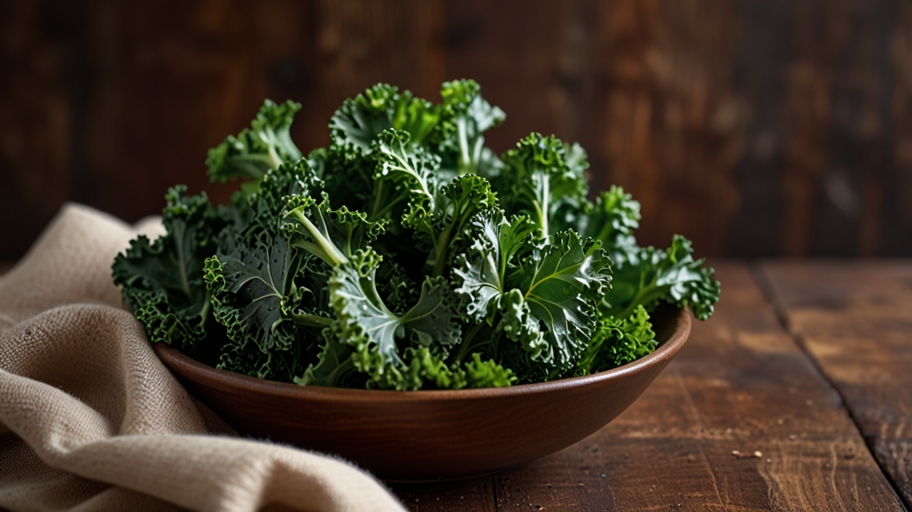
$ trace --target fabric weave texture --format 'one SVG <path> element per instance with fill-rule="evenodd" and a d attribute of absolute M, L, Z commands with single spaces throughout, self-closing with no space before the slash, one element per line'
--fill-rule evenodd
<path fill-rule="evenodd" d="M 0 279 L 0 507 L 15 511 L 164 510 L 241 511 L 268 510 L 357 511 L 404 510 L 401 504 L 375 478 L 343 461 L 294 448 L 240 438 L 213 413 L 192 399 L 156 357 L 139 322 L 121 307 L 120 291 L 111 282 L 112 259 L 139 233 L 160 234 L 161 224 L 153 218 L 133 226 L 84 206 L 67 203 L 18 265 Z"/>

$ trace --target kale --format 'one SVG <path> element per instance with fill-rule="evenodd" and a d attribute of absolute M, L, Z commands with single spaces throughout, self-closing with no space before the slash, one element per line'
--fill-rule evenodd
<path fill-rule="evenodd" d="M 562 209 L 568 206 L 575 206 L 584 202 L 587 191 L 587 187 L 583 171 L 586 166 L 578 161 L 580 155 L 570 155 L 576 158 L 568 158 L 565 144 L 554 136 L 545 137 L 537 133 L 532 133 L 518 143 L 516 148 L 509 150 L 503 155 L 504 169 L 494 181 L 495 188 L 507 211 L 527 214 L 537 225 L 546 239 L 552 231 L 552 225 Z"/>
<path fill-rule="evenodd" d="M 444 82 L 439 105 L 382 83 L 343 103 L 330 119 L 330 145 L 303 154 L 290 138 L 290 127 L 299 104 L 266 101 L 249 127 L 210 150 L 207 160 L 211 181 L 241 180 L 239 193 L 225 206 L 213 207 L 204 194 L 187 197 L 182 186 L 169 190 L 163 220 L 167 234 L 153 241 L 139 236 L 113 263 L 113 279 L 153 342 L 169 343 L 191 354 L 204 354 L 220 368 L 257 377 L 308 385 L 405 390 L 505 386 L 594 373 L 627 364 L 654 351 L 657 345 L 651 315 L 661 303 L 690 308 L 699 319 L 709 318 L 721 290 L 711 268 L 693 257 L 690 241 L 676 234 L 667 250 L 638 246 L 634 234 L 640 223 L 640 205 L 629 194 L 614 186 L 589 200 L 587 153 L 579 146 L 533 132 L 499 157 L 485 145 L 485 133 L 505 121 L 503 111 L 487 102 L 474 80 Z"/>
<path fill-rule="evenodd" d="M 186 186 L 175 186 L 166 195 L 167 204 L 163 212 L 163 223 L 167 233 L 151 242 L 144 234 L 131 241 L 129 248 L 116 256 L 112 267 L 114 284 L 122 286 L 123 300 L 145 327 L 151 341 L 165 343 L 183 349 L 190 349 L 204 341 L 213 323 L 210 295 L 205 286 L 202 273 L 205 259 L 215 253 L 216 246 L 215 239 L 223 224 L 205 194 L 186 197 Z"/>
<path fill-rule="evenodd" d="M 239 178 L 251 179 L 255 184 L 269 169 L 277 167 L 283 163 L 293 162 L 301 158 L 301 152 L 291 139 L 290 130 L 294 115 L 300 110 L 301 105 L 290 101 L 278 105 L 267 98 L 251 124 L 251 128 L 242 130 L 237 136 L 230 135 L 219 145 L 209 151 L 206 161 L 210 178 L 213 182 L 224 182 Z"/>

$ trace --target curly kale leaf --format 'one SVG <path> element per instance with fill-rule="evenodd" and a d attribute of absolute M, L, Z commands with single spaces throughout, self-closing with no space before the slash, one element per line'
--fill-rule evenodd
<path fill-rule="evenodd" d="M 378 291 L 391 311 L 401 315 L 405 313 L 411 306 L 417 302 L 420 288 L 414 280 L 410 277 L 404 267 L 392 260 L 385 257 L 383 264 L 379 267 L 376 275 Z"/>
<path fill-rule="evenodd" d="M 290 129 L 294 116 L 300 109 L 301 105 L 290 100 L 278 105 L 267 98 L 252 122 L 250 128 L 242 130 L 237 136 L 230 135 L 220 144 L 209 151 L 206 162 L 210 179 L 214 182 L 224 182 L 239 178 L 258 180 L 270 169 L 275 168 L 283 163 L 298 161 L 303 155 L 291 139 Z"/>
<path fill-rule="evenodd" d="M 408 347 L 404 352 L 404 358 L 408 363 L 406 369 L 386 372 L 377 383 L 379 387 L 386 389 L 408 390 L 427 389 L 453 389 L 495 387 L 506 387 L 511 385 L 517 380 L 513 372 L 492 360 L 483 360 L 480 354 L 474 353 L 469 361 L 462 364 L 456 363 L 447 365 L 443 358 L 427 347 Z"/>
<path fill-rule="evenodd" d="M 587 188 L 578 155 L 572 168 L 567 162 L 565 143 L 554 137 L 545 137 L 537 133 L 532 133 L 518 143 L 516 148 L 506 151 L 502 157 L 505 167 L 502 173 L 493 181 L 503 208 L 510 214 L 526 214 L 536 222 L 545 238 L 551 234 L 551 219 L 561 218 L 560 212 L 569 205 L 575 208 L 584 203 Z"/>
<path fill-rule="evenodd" d="M 442 103 L 439 123 L 430 138 L 437 146 L 437 151 L 443 159 L 443 172 L 452 175 L 476 173 L 489 177 L 497 174 L 502 165 L 494 153 L 484 147 L 484 133 L 491 128 L 499 125 L 505 120 L 505 113 L 499 108 L 491 105 L 481 97 L 479 85 L 473 80 L 462 80 L 443 83 L 441 90 Z"/>
<path fill-rule="evenodd" d="M 387 373 L 401 374 L 407 364 L 401 357 L 403 346 L 428 346 L 435 344 L 445 348 L 456 343 L 461 333 L 454 306 L 455 299 L 444 278 L 426 278 L 416 303 L 401 314 L 397 314 L 385 303 L 378 289 L 377 273 L 383 258 L 367 245 L 381 233 L 384 223 L 369 222 L 364 213 L 348 211 L 345 207 L 331 211 L 327 200 L 317 204 L 312 198 L 291 197 L 288 202 L 283 229 L 294 247 L 315 256 L 332 269 L 328 284 L 328 295 L 335 318 L 331 325 L 332 337 L 356 349 L 351 355 L 354 366 L 359 372 L 368 374 L 376 386 L 390 383 Z"/>
<path fill-rule="evenodd" d="M 584 243 L 574 231 L 556 233 L 547 245 L 536 244 L 530 234 L 537 226 L 525 217 L 516 217 L 508 224 L 501 215 L 490 215 L 481 224 L 476 241 L 464 257 L 459 258 L 454 270 L 457 292 L 464 299 L 466 320 L 494 327 L 493 331 L 481 335 L 482 341 L 472 340 L 482 331 L 474 329 L 468 333 L 460 354 L 476 350 L 487 340 L 495 343 L 499 332 L 514 344 L 499 341 L 499 350 L 511 361 L 507 366 L 524 376 L 534 374 L 536 379 L 557 376 L 571 368 L 589 342 L 596 325 L 596 305 L 600 301 L 611 278 L 608 259 L 595 243 Z M 511 259 L 518 253 L 525 254 L 514 264 Z M 522 351 L 511 350 L 517 343 Z"/>
<path fill-rule="evenodd" d="M 642 304 L 649 312 L 661 301 L 673 303 L 681 307 L 689 306 L 699 319 L 704 320 L 711 316 L 720 293 L 721 284 L 713 278 L 714 269 L 704 266 L 704 260 L 693 260 L 691 242 L 682 236 L 674 235 L 670 248 L 662 250 L 651 247 L 637 249 L 629 254 L 629 259 L 616 267 L 613 287 L 604 297 L 601 308 L 605 315 L 626 318 L 633 314 L 637 307 Z"/>
<path fill-rule="evenodd" d="M 467 386 L 466 372 L 457 366 L 448 366 L 442 358 L 428 347 L 421 346 L 417 347 L 409 347 L 405 350 L 404 359 L 409 363 L 404 371 L 386 373 L 380 387 L 399 390 L 428 388 L 445 389 L 460 389 Z"/>
<path fill-rule="evenodd" d="M 323 294 L 330 270 L 314 256 L 293 246 L 281 231 L 281 219 L 289 197 L 309 199 L 318 193 L 322 184 L 305 159 L 269 170 L 263 177 L 259 188 L 247 200 L 249 211 L 223 230 L 218 251 L 206 261 L 204 279 L 210 292 L 213 312 L 218 322 L 226 328 L 229 341 L 223 348 L 219 367 L 264 378 L 288 380 L 299 373 L 300 359 L 313 345 L 313 338 L 331 323 L 328 303 Z"/>
<path fill-rule="evenodd" d="M 255 375 L 261 378 L 277 378 L 288 381 L 295 373 L 296 363 L 287 364 L 284 360 L 273 361 L 273 355 L 288 355 L 298 345 L 306 342 L 306 330 L 297 327 L 309 327 L 318 331 L 330 324 L 331 320 L 315 308 L 306 308 L 303 304 L 308 297 L 315 303 L 314 288 L 300 282 L 296 278 L 310 262 L 291 250 L 286 240 L 265 235 L 250 246 L 239 244 L 206 260 L 205 277 L 206 283 L 212 293 L 213 310 L 219 322 L 226 327 L 229 342 L 223 349 L 223 357 L 219 367 L 237 372 L 237 356 L 250 357 L 250 353 L 260 355 L 257 366 L 244 369 L 244 373 Z M 319 282 L 312 272 L 308 283 Z"/>
<path fill-rule="evenodd" d="M 506 287 L 506 276 L 514 270 L 517 254 L 530 253 L 536 246 L 532 234 L 537 226 L 526 217 L 517 216 L 507 223 L 501 211 L 493 211 L 474 220 L 472 232 L 475 240 L 465 253 L 458 258 L 454 266 L 454 282 L 460 286 L 455 291 L 463 297 L 465 304 L 463 313 L 467 321 L 479 323 L 486 322 L 493 326 L 495 316 L 501 311 L 503 297 L 508 291 Z"/>
<path fill-rule="evenodd" d="M 435 171 L 439 168 L 440 159 L 423 148 L 409 144 L 410 136 L 406 131 L 390 129 L 379 134 L 372 147 L 376 165 L 373 178 L 374 182 L 373 195 L 369 212 L 371 220 L 390 218 L 392 212 L 397 205 L 412 198 L 418 201 L 428 201 L 433 209 L 436 194 L 440 183 Z"/>
<path fill-rule="evenodd" d="M 654 329 L 650 321 L 650 317 L 643 305 L 638 305 L 633 314 L 626 318 L 618 318 L 611 316 L 600 318 L 598 327 L 585 351 L 583 358 L 577 366 L 576 375 L 586 375 L 614 368 L 634 361 L 653 352 L 657 346 Z"/>
<path fill-rule="evenodd" d="M 342 147 L 332 145 L 326 148 L 317 148 L 310 152 L 307 157 L 309 163 L 316 173 L 324 182 L 324 189 L 332 199 L 332 203 L 337 207 L 344 205 L 351 209 L 364 211 L 370 208 L 375 186 L 373 177 L 376 163 L 373 158 L 362 156 L 350 156 L 346 158 L 346 150 Z"/>
<path fill-rule="evenodd" d="M 421 346 L 409 346 L 404 349 L 402 358 L 406 363 L 401 366 L 389 365 L 382 367 L 383 371 L 375 371 L 366 384 L 370 387 L 395 390 L 441 389 L 460 389 L 466 387 L 468 383 L 465 370 L 457 365 L 447 365 L 443 357 L 430 348 Z"/>
<path fill-rule="evenodd" d="M 314 150 L 308 157 L 326 182 L 326 188 L 335 206 L 345 205 L 349 208 L 372 212 L 372 219 L 381 218 L 395 207 L 396 200 L 388 183 L 379 185 L 375 193 L 374 175 L 377 163 L 373 153 L 375 144 L 380 134 L 389 129 L 398 130 L 408 135 L 405 146 L 422 146 L 439 121 L 439 107 L 425 100 L 415 97 L 408 91 L 400 93 L 396 87 L 385 84 L 377 84 L 356 97 L 345 101 L 333 116 L 330 125 L 332 143 L 331 147 Z M 384 213 L 373 211 L 384 207 L 389 207 Z"/>
<path fill-rule="evenodd" d="M 442 276 L 450 266 L 450 256 L 461 253 L 468 244 L 466 234 L 471 220 L 481 212 L 492 211 L 497 208 L 497 200 L 487 180 L 475 175 L 465 175 L 457 178 L 447 185 L 441 188 L 432 200 L 422 195 L 416 195 L 412 197 L 402 221 L 403 225 L 413 230 L 414 235 L 429 252 L 427 264 L 432 276 Z"/>
<path fill-rule="evenodd" d="M 462 361 L 468 354 L 481 352 L 496 357 L 500 346 L 500 352 L 510 353 L 510 342 L 517 343 L 521 346 L 518 350 L 519 363 L 509 365 L 514 371 L 532 364 L 529 354 L 534 352 L 538 357 L 546 344 L 540 322 L 532 313 L 522 291 L 507 279 L 516 273 L 519 259 L 532 254 L 534 250 L 541 247 L 541 240 L 534 235 L 538 227 L 525 216 L 516 216 L 508 223 L 500 210 L 479 216 L 473 223 L 472 231 L 475 241 L 465 254 L 457 258 L 454 266 L 453 277 L 457 292 L 462 300 L 461 314 L 466 322 L 475 326 L 467 332 L 455 357 L 455 361 Z M 500 337 L 506 337 L 509 343 L 500 343 Z"/>
<path fill-rule="evenodd" d="M 580 144 L 576 143 L 568 144 L 564 142 L 565 150 L 564 160 L 570 172 L 583 182 L 584 194 L 588 193 L 587 176 L 587 172 L 589 168 L 588 154 Z"/>
<path fill-rule="evenodd" d="M 331 209 L 328 196 L 324 195 L 322 202 L 318 203 L 312 196 L 291 196 L 287 198 L 283 218 L 282 229 L 292 245 L 314 255 L 332 268 L 347 262 L 358 249 L 364 247 L 384 232 L 387 222 L 369 222 L 365 213 L 350 210 L 344 206 L 335 210 Z"/>
<path fill-rule="evenodd" d="M 585 211 L 576 218 L 576 230 L 584 236 L 590 237 L 601 242 L 604 248 L 615 265 L 622 265 L 630 258 L 630 254 L 637 249 L 634 237 L 634 232 L 639 226 L 640 216 L 640 203 L 634 199 L 620 187 L 614 185 L 607 191 L 603 191 L 597 198 L 595 203 L 586 203 Z"/>
<path fill-rule="evenodd" d="M 279 224 L 277 220 L 285 210 L 287 196 L 318 196 L 324 188 L 324 183 L 310 166 L 308 161 L 303 158 L 295 162 L 285 163 L 267 172 L 260 181 L 256 190 L 249 195 L 234 199 L 231 210 L 236 213 L 232 227 L 237 231 L 225 234 L 241 236 L 246 239 L 257 236 L 263 231 L 274 231 Z"/>
<path fill-rule="evenodd" d="M 332 327 L 340 339 L 357 349 L 356 365 L 361 371 L 372 374 L 376 381 L 389 366 L 404 366 L 397 343 L 397 339 L 407 339 L 411 346 L 429 346 L 433 343 L 443 348 L 450 347 L 457 343 L 461 333 L 453 303 L 453 297 L 445 278 L 427 278 L 423 283 L 418 302 L 403 315 L 397 315 L 390 310 L 380 297 L 376 287 L 376 271 L 382 258 L 371 250 L 360 250 L 349 260 L 335 267 L 329 282 L 329 289 L 332 307 L 336 313 L 336 322 Z"/>
<path fill-rule="evenodd" d="M 506 387 L 510 386 L 518 380 L 511 369 L 506 368 L 492 360 L 482 360 L 480 353 L 473 353 L 471 361 L 465 363 L 465 368 L 467 387 L 474 388 L 499 387 Z"/>
<path fill-rule="evenodd" d="M 358 380 L 353 358 L 354 349 L 349 345 L 341 342 L 329 332 L 324 334 L 325 341 L 316 363 L 311 363 L 305 370 L 302 377 L 294 377 L 293 382 L 300 385 L 312 385 L 328 387 L 358 387 L 359 382 L 363 386 Z"/>
<path fill-rule="evenodd" d="M 468 362 L 447 364 L 443 357 L 429 347 L 419 346 L 411 346 L 404 349 L 403 358 L 406 362 L 405 367 L 390 367 L 369 383 L 381 389 L 407 390 L 430 389 L 461 389 L 466 388 L 505 387 L 512 385 L 517 379 L 513 372 L 491 359 L 483 360 L 480 354 L 474 353 Z"/>
<path fill-rule="evenodd" d="M 214 253 L 216 245 L 214 239 L 222 224 L 205 194 L 186 197 L 186 186 L 175 186 L 166 195 L 167 205 L 163 212 L 163 223 L 168 233 L 151 242 L 145 235 L 132 240 L 128 249 L 115 258 L 112 270 L 115 285 L 123 285 L 122 293 L 124 301 L 144 326 L 151 341 L 177 346 L 183 349 L 193 347 L 205 339 L 212 323 L 209 298 L 203 279 L 204 259 Z"/>
<path fill-rule="evenodd" d="M 532 315 L 541 323 L 544 333 L 544 342 L 527 348 L 533 360 L 552 365 L 558 368 L 566 368 L 576 363 L 583 348 L 587 346 L 596 323 L 596 306 L 603 296 L 611 280 L 610 261 L 597 243 L 585 242 L 573 231 L 555 233 L 545 248 L 533 250 L 533 254 L 522 261 L 517 271 L 509 277 L 508 284 L 520 289 Z"/>
<path fill-rule="evenodd" d="M 380 133 L 390 128 L 401 130 L 409 134 L 411 144 L 421 144 L 433 131 L 439 120 L 439 108 L 430 102 L 413 96 L 408 90 L 400 94 L 397 87 L 386 84 L 377 84 L 354 98 L 346 99 L 343 104 L 333 115 L 330 122 L 330 129 L 333 146 L 344 148 L 349 160 L 357 155 L 366 155 L 371 153 L 374 141 Z"/>

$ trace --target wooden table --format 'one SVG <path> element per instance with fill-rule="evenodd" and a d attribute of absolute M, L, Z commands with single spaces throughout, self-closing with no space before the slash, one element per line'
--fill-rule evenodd
<path fill-rule="evenodd" d="M 695 322 L 691 337 L 672 363 L 630 408 L 602 430 L 571 447 L 522 468 L 482 479 L 431 485 L 396 485 L 391 489 L 414 511 L 517 510 L 718 510 L 899 511 L 912 509 L 912 260 L 867 262 L 765 262 L 758 264 L 713 262 L 724 290 L 715 316 L 707 322 Z"/>
<path fill-rule="evenodd" d="M 412 511 L 486 510 L 729 510 L 888 511 L 912 509 L 912 260 L 869 262 L 767 262 L 752 264 L 714 262 L 723 292 L 715 316 L 707 322 L 696 322 L 689 341 L 671 364 L 627 411 L 594 435 L 562 451 L 517 470 L 471 481 L 421 486 L 393 486 L 393 490 Z"/>

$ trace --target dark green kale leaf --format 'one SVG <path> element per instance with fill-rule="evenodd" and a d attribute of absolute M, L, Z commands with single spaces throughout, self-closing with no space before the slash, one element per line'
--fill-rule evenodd
<path fill-rule="evenodd" d="M 366 214 L 343 207 L 333 210 L 330 205 L 328 197 L 324 194 L 320 203 L 310 196 L 290 196 L 286 199 L 281 228 L 294 247 L 299 248 L 315 256 L 332 268 L 347 262 L 359 249 L 366 247 L 386 230 L 387 221 L 368 222 Z"/>
<path fill-rule="evenodd" d="M 206 260 L 205 281 L 212 293 L 213 310 L 218 321 L 227 328 L 228 343 L 224 347 L 220 368 L 265 378 L 289 380 L 295 375 L 298 364 L 294 356 L 302 344 L 309 345 L 311 341 L 306 329 L 297 326 L 313 328 L 318 332 L 332 322 L 316 308 L 307 308 L 302 303 L 308 298 L 315 302 L 313 289 L 307 285 L 320 280 L 311 278 L 319 273 L 307 272 L 310 261 L 305 260 L 300 253 L 291 250 L 287 241 L 277 236 L 275 231 L 258 236 L 252 245 L 237 244 Z M 295 279 L 302 275 L 309 275 L 311 279 Z"/>
<path fill-rule="evenodd" d="M 540 245 L 529 234 L 538 227 L 525 217 L 516 217 L 509 223 L 504 221 L 501 213 L 485 217 L 480 223 L 476 241 L 462 258 L 458 258 L 454 271 L 457 292 L 462 298 L 465 305 L 463 314 L 468 322 L 476 322 L 476 327 L 467 333 L 459 354 L 493 350 L 508 360 L 507 364 L 524 382 L 551 378 L 562 375 L 571 369 L 588 343 L 596 327 L 596 306 L 601 299 L 610 280 L 609 260 L 594 242 L 584 243 L 574 231 L 561 232 L 553 235 L 550 244 Z"/>
<path fill-rule="evenodd" d="M 373 177 L 376 163 L 373 158 L 361 155 L 354 155 L 342 147 L 333 145 L 326 148 L 317 148 L 310 152 L 307 157 L 309 164 L 324 182 L 324 190 L 332 199 L 332 204 L 337 207 L 345 206 L 353 210 L 367 211 L 371 207 L 375 185 Z"/>
<path fill-rule="evenodd" d="M 358 373 L 355 367 L 353 359 L 354 348 L 347 344 L 339 341 L 330 331 L 326 331 L 323 336 L 325 341 L 316 363 L 309 364 L 301 377 L 294 377 L 293 382 L 300 385 L 311 385 L 329 387 L 364 387 L 364 379 L 358 379 Z"/>
<path fill-rule="evenodd" d="M 640 203 L 634 199 L 620 187 L 613 186 L 607 191 L 601 192 L 594 203 L 586 203 L 585 209 L 576 219 L 578 232 L 582 235 L 600 241 L 615 265 L 623 265 L 630 257 L 630 253 L 637 250 L 633 232 L 639 227 L 640 213 Z"/>
<path fill-rule="evenodd" d="M 409 139 L 412 144 L 422 144 L 433 131 L 440 117 L 439 108 L 431 102 L 415 97 L 408 91 L 398 94 L 398 87 L 386 84 L 377 84 L 354 98 L 346 99 L 343 104 L 334 114 L 330 122 L 330 130 L 333 146 L 344 148 L 347 155 L 352 158 L 356 155 L 366 155 L 371 153 L 374 141 L 380 133 L 390 128 L 404 131 L 410 135 Z"/>
<path fill-rule="evenodd" d="M 250 215 L 240 217 L 222 231 L 218 252 L 206 260 L 205 282 L 212 295 L 211 300 L 215 317 L 227 330 L 228 342 L 222 348 L 220 368 L 265 378 L 289 381 L 303 369 L 301 359 L 308 350 L 312 350 L 319 332 L 331 323 L 328 304 L 322 291 L 327 285 L 329 270 L 319 259 L 294 247 L 281 231 L 281 221 L 288 197 L 311 197 L 319 192 L 321 184 L 305 159 L 269 170 L 263 177 L 259 188 L 248 199 Z"/>
<path fill-rule="evenodd" d="M 428 201 L 433 205 L 437 191 L 441 183 L 434 173 L 439 167 L 440 159 L 423 148 L 409 144 L 410 137 L 407 132 L 394 129 L 390 129 L 379 134 L 373 144 L 373 155 L 376 161 L 374 176 L 374 191 L 369 212 L 370 220 L 390 218 L 397 205 L 405 206 L 405 202 L 414 197 L 418 201 Z"/>
<path fill-rule="evenodd" d="M 578 234 L 572 230 L 553 234 L 549 244 L 540 249 L 534 249 L 532 255 L 522 260 L 517 271 L 508 278 L 508 285 L 520 289 L 532 315 L 541 323 L 545 342 L 527 348 L 533 360 L 564 370 L 568 369 L 578 361 L 583 349 L 587 346 L 596 324 L 596 306 L 603 296 L 611 280 L 610 261 L 596 242 L 581 240 Z"/>
<path fill-rule="evenodd" d="M 243 130 L 236 136 L 230 135 L 220 144 L 209 151 L 206 162 L 210 179 L 214 182 L 224 182 L 238 178 L 254 180 L 254 184 L 270 169 L 275 168 L 282 164 L 299 160 L 303 155 L 291 139 L 290 129 L 294 116 L 300 109 L 301 105 L 290 100 L 278 105 L 267 98 L 249 128 Z"/>
<path fill-rule="evenodd" d="M 312 165 L 326 182 L 326 189 L 334 205 L 371 212 L 374 220 L 384 216 L 371 208 L 395 207 L 386 201 L 395 202 L 395 198 L 391 198 L 388 184 L 381 184 L 375 192 L 374 176 L 377 162 L 372 156 L 374 144 L 381 133 L 392 128 L 408 134 L 406 146 L 421 146 L 437 124 L 439 117 L 439 108 L 428 101 L 414 97 L 408 90 L 400 94 L 396 87 L 385 84 L 377 84 L 356 97 L 345 101 L 332 117 L 330 124 L 332 144 L 329 148 L 318 148 L 309 155 Z"/>
<path fill-rule="evenodd" d="M 114 284 L 123 286 L 122 293 L 124 301 L 144 326 L 150 340 L 188 349 L 202 343 L 212 326 L 209 296 L 203 281 L 203 260 L 215 252 L 215 238 L 222 225 L 215 211 L 204 193 L 189 197 L 185 196 L 186 187 L 181 185 L 170 189 L 166 195 L 167 205 L 163 212 L 163 223 L 168 233 L 152 241 L 144 235 L 132 240 L 128 249 L 116 257 L 113 264 Z"/>
<path fill-rule="evenodd" d="M 427 278 L 423 283 L 418 302 L 403 315 L 395 315 L 383 302 L 376 290 L 376 270 L 382 258 L 371 250 L 361 250 L 348 261 L 336 267 L 330 280 L 330 294 L 336 319 L 333 329 L 340 339 L 356 348 L 355 364 L 362 372 L 370 374 L 375 381 L 381 381 L 384 373 L 405 366 L 397 341 L 401 339 L 411 346 L 422 346 L 429 347 L 433 344 L 444 350 L 459 341 L 460 329 L 454 308 L 454 298 L 444 278 Z"/>
<path fill-rule="evenodd" d="M 638 306 L 643 305 L 649 312 L 661 301 L 673 303 L 681 307 L 690 307 L 697 318 L 704 320 L 711 316 L 720 293 L 721 284 L 713 278 L 714 269 L 704 266 L 704 260 L 693 260 L 691 241 L 680 235 L 674 235 L 670 248 L 663 250 L 650 247 L 637 249 L 629 254 L 629 259 L 616 267 L 612 289 L 605 296 L 600 307 L 604 315 L 626 318 L 633 314 Z"/>
<path fill-rule="evenodd" d="M 525 214 L 538 224 L 545 239 L 553 232 L 550 225 L 552 220 L 567 216 L 563 211 L 568 207 L 576 208 L 585 203 L 587 188 L 578 155 L 574 155 L 573 166 L 568 165 L 565 144 L 555 137 L 545 137 L 537 133 L 532 133 L 518 143 L 516 148 L 506 151 L 502 157 L 505 167 L 501 173 L 493 182 L 502 206 L 508 214 Z"/>
<path fill-rule="evenodd" d="M 599 321 L 598 327 L 591 339 L 590 343 L 576 369 L 575 375 L 586 375 L 614 368 L 634 361 L 654 351 L 657 346 L 655 335 L 648 313 L 642 305 L 638 305 L 633 314 L 626 318 L 617 318 L 612 316 L 602 317 Z"/>
<path fill-rule="evenodd" d="M 348 211 L 345 207 L 333 211 L 326 200 L 318 204 L 310 198 L 291 197 L 288 201 L 283 230 L 289 237 L 293 246 L 315 256 L 333 269 L 328 284 L 328 295 L 335 318 L 331 326 L 331 337 L 354 348 L 350 356 L 355 369 L 368 376 L 373 385 L 384 387 L 407 385 L 403 378 L 407 365 L 401 355 L 406 347 L 435 346 L 443 350 L 459 341 L 460 329 L 454 308 L 455 298 L 444 278 L 429 278 L 424 280 L 417 302 L 401 315 L 390 309 L 382 299 L 377 286 L 377 273 L 383 258 L 367 245 L 381 233 L 384 223 L 369 222 L 365 213 Z M 325 368 L 314 365 L 309 372 L 316 376 L 331 373 L 332 362 Z M 347 359 L 335 365 L 348 364 Z"/>
<path fill-rule="evenodd" d="M 379 268 L 376 276 L 378 291 L 390 310 L 400 315 L 405 313 L 417 302 L 420 288 L 417 284 L 408 274 L 405 268 L 395 261 L 384 256 L 384 262 Z"/>
<path fill-rule="evenodd" d="M 495 154 L 484 146 L 484 133 L 491 128 L 499 125 L 505 120 L 505 114 L 501 109 L 491 105 L 481 97 L 479 85 L 473 80 L 463 80 L 443 83 L 441 90 L 442 103 L 440 117 L 440 121 L 430 139 L 437 147 L 436 151 L 442 158 L 442 172 L 450 176 L 475 173 L 488 177 L 498 174 L 502 165 Z"/>
<path fill-rule="evenodd" d="M 525 216 L 516 216 L 507 223 L 501 210 L 494 210 L 478 217 L 473 222 L 472 234 L 475 240 L 465 253 L 458 258 L 454 266 L 454 282 L 459 285 L 456 291 L 464 298 L 464 314 L 466 321 L 494 325 L 494 318 L 506 306 L 500 302 L 508 291 L 506 282 L 507 276 L 515 271 L 518 255 L 530 254 L 538 245 L 533 233 L 537 226 Z M 522 293 L 519 297 L 522 304 Z"/>
<path fill-rule="evenodd" d="M 473 222 L 472 233 L 475 241 L 464 254 L 455 259 L 453 279 L 463 303 L 460 313 L 469 325 L 475 324 L 466 334 L 454 358 L 459 363 L 469 354 L 483 353 L 491 357 L 503 358 L 503 353 L 510 353 L 510 344 L 519 344 L 519 348 L 514 351 L 522 361 L 509 366 L 516 372 L 532 364 L 529 354 L 539 355 L 546 344 L 539 320 L 533 315 L 521 289 L 512 287 L 507 278 L 517 273 L 518 260 L 541 247 L 541 240 L 534 235 L 538 227 L 525 216 L 516 216 L 508 223 L 499 209 L 478 216 Z"/>
<path fill-rule="evenodd" d="M 429 253 L 426 265 L 432 276 L 443 276 L 446 270 L 451 267 L 451 256 L 461 253 L 471 242 L 471 238 L 467 236 L 469 224 L 477 214 L 497 210 L 497 199 L 486 179 L 476 175 L 464 175 L 456 178 L 449 184 L 441 188 L 430 198 L 420 194 L 412 194 L 402 221 L 404 226 L 413 230 L 415 237 Z"/>

